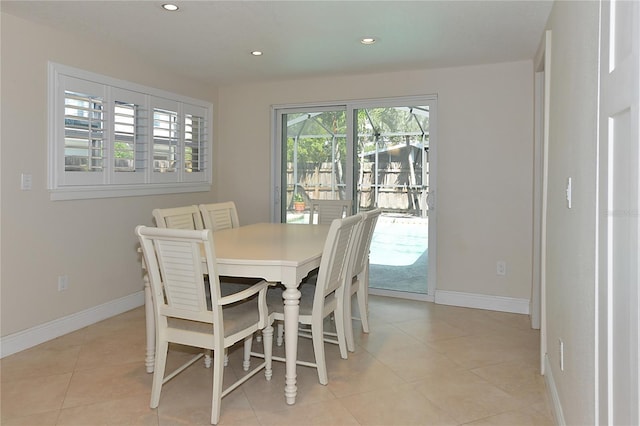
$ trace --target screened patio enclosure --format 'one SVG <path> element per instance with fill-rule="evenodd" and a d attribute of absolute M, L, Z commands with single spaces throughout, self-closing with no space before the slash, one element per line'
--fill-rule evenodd
<path fill-rule="evenodd" d="M 372 242 L 370 287 L 387 290 L 426 293 L 428 222 L 427 196 L 429 189 L 429 106 L 402 106 L 365 108 L 349 110 L 342 107 L 288 113 L 282 115 L 282 160 L 283 186 L 281 207 L 283 220 L 290 223 L 309 223 L 308 203 L 313 199 L 353 199 L 355 211 L 364 211 L 379 207 L 383 210 Z"/>
<path fill-rule="evenodd" d="M 365 108 L 358 111 L 355 162 L 355 186 L 351 191 L 347 186 L 347 160 L 355 153 L 348 153 L 346 133 L 346 114 L 344 110 L 307 113 L 287 114 L 286 157 L 286 207 L 288 216 L 297 214 L 293 204 L 301 199 L 306 202 L 312 199 L 354 199 L 358 210 L 381 207 L 384 211 L 426 217 L 426 197 L 428 193 L 429 117 L 428 107 Z M 288 221 L 296 219 L 292 216 Z"/>

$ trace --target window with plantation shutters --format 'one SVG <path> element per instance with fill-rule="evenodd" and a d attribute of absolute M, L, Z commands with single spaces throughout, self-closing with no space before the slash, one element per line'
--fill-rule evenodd
<path fill-rule="evenodd" d="M 209 130 L 213 109 L 210 103 L 56 64 L 49 63 L 49 135 L 49 187 L 52 199 L 95 198 L 185 192 L 209 191 L 211 183 L 210 156 L 211 139 Z"/>

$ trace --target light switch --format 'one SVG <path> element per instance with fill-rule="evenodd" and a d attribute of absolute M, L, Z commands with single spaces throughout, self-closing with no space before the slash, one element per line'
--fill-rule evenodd
<path fill-rule="evenodd" d="M 21 190 L 26 191 L 31 190 L 32 188 L 32 175 L 30 174 L 22 173 L 21 176 Z"/>

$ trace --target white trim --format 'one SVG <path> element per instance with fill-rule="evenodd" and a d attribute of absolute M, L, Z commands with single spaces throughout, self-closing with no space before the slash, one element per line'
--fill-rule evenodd
<path fill-rule="evenodd" d="M 369 288 L 369 294 L 372 295 L 397 298 L 404 299 L 421 301 L 430 302 L 434 302 L 434 296 L 429 294 L 421 293 L 415 293 L 403 291 L 398 291 L 382 289 Z"/>
<path fill-rule="evenodd" d="M 529 314 L 529 299 L 522 299 L 506 297 L 450 291 L 436 290 L 435 295 L 435 303 L 439 304 L 481 309 L 522 314 Z"/>
<path fill-rule="evenodd" d="M 438 100 L 438 94 L 426 94 L 424 95 L 398 96 L 383 98 L 372 98 L 331 101 L 327 101 L 300 103 L 274 104 L 270 107 L 275 111 L 282 110 L 297 110 L 303 108 L 310 108 L 316 110 L 320 110 L 326 108 L 348 106 L 353 106 L 356 108 L 361 108 L 364 106 L 368 106 L 373 103 L 379 106 L 384 106 L 388 107 L 399 106 L 397 102 L 418 103 L 428 100 Z"/>
<path fill-rule="evenodd" d="M 128 311 L 138 307 L 144 305 L 144 292 L 140 291 L 130 295 L 52 321 L 12 334 L 0 338 L 0 359 L 53 339 Z"/>
<path fill-rule="evenodd" d="M 551 407 L 555 420 L 555 425 L 562 426 L 566 425 L 560 400 L 555 382 L 552 373 L 552 369 L 550 365 L 549 358 L 546 353 L 543 362 L 545 366 L 545 374 L 544 372 L 545 382 L 548 390 L 548 394 L 551 400 Z"/>
<path fill-rule="evenodd" d="M 54 190 L 50 190 L 50 199 L 54 201 L 63 200 L 92 199 L 119 197 L 155 195 L 169 194 L 178 193 L 211 192 L 211 184 L 207 183 L 193 184 L 188 185 L 184 184 L 172 183 L 174 184 L 157 184 L 135 185 L 118 185 L 94 187 L 84 187 L 66 188 Z"/>

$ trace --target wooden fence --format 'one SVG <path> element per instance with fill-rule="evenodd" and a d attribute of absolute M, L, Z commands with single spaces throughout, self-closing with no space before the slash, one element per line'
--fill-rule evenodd
<path fill-rule="evenodd" d="M 364 162 L 358 177 L 357 186 L 359 190 L 359 209 L 366 210 L 373 208 L 377 197 L 377 206 L 382 208 L 386 211 L 404 212 L 418 215 L 425 202 L 426 191 L 420 183 L 411 183 L 411 171 L 406 162 L 398 161 L 391 161 L 386 163 L 379 163 L 379 172 L 377 186 L 373 174 L 373 162 Z M 294 182 L 294 173 L 291 162 L 288 164 L 287 175 L 287 197 L 289 209 L 292 205 L 294 189 L 301 194 L 306 203 L 311 199 L 342 199 L 347 198 L 345 180 L 342 176 L 341 171 L 336 170 L 335 177 L 336 182 L 332 182 L 334 174 L 330 162 L 319 165 L 309 164 L 304 167 L 299 167 L 297 171 L 297 182 Z"/>

